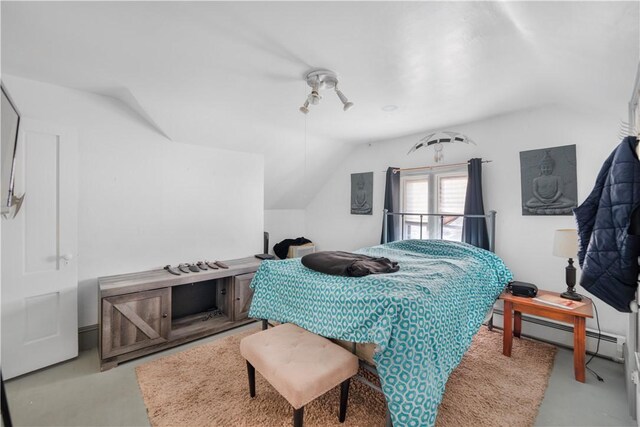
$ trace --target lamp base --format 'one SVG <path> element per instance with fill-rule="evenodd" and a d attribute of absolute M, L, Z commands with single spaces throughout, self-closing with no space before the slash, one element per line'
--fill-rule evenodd
<path fill-rule="evenodd" d="M 568 258 L 568 264 L 566 268 L 566 282 L 567 288 L 566 292 L 562 293 L 560 296 L 563 298 L 575 301 L 582 301 L 582 296 L 575 292 L 576 274 L 576 270 L 573 264 L 573 258 Z"/>
<path fill-rule="evenodd" d="M 560 296 L 563 298 L 576 301 L 582 301 L 583 297 L 575 292 L 576 291 L 571 290 L 567 290 L 567 291 L 561 294 Z"/>

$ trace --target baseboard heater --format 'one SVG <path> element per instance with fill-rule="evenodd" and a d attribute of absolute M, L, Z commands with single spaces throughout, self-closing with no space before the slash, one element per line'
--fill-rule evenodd
<path fill-rule="evenodd" d="M 534 339 L 565 348 L 569 349 L 573 349 L 573 326 L 554 322 L 547 320 L 522 314 L 522 321 L 531 325 L 528 332 L 524 327 L 522 336 Z M 625 337 L 603 332 L 600 335 L 600 347 L 598 352 L 598 356 L 620 363 L 624 362 L 624 352 L 623 347 L 626 341 Z M 587 328 L 587 353 L 592 355 L 595 351 L 598 338 L 598 332 Z M 494 309 L 494 325 L 497 329 L 501 329 L 502 322 L 503 310 L 499 309 Z M 495 316 L 500 316 L 497 320 Z M 545 330 L 547 328 L 553 331 Z"/>
<path fill-rule="evenodd" d="M 602 333 L 600 349 L 598 355 L 605 358 L 621 363 L 624 359 L 624 354 L 622 346 L 625 344 L 625 338 L 620 336 L 604 333 Z M 556 331 L 566 334 L 566 338 L 570 339 L 573 332 L 573 327 L 569 325 L 552 322 L 544 319 L 523 315 L 522 320 L 532 325 L 538 325 L 547 328 L 551 328 Z M 98 324 L 79 328 L 80 346 L 81 351 L 97 347 Z M 541 334 L 527 334 L 525 330 L 522 336 L 531 338 L 572 350 L 572 346 L 566 342 L 552 339 Z M 587 329 L 587 353 L 593 354 L 598 337 L 597 331 Z M 502 319 L 503 311 L 499 309 L 494 309 L 494 315 L 500 316 L 500 319 L 494 319 L 494 328 L 502 330 Z"/>

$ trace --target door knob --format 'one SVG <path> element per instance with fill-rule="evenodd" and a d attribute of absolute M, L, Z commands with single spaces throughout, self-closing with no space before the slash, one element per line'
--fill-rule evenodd
<path fill-rule="evenodd" d="M 71 254 L 65 254 L 61 256 L 61 259 L 67 264 L 73 259 L 73 255 Z"/>

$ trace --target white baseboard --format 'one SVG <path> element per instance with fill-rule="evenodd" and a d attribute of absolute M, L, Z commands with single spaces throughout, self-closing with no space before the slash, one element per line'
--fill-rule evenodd
<path fill-rule="evenodd" d="M 79 351 L 84 351 L 92 349 L 98 346 L 98 326 L 97 324 L 91 325 L 80 327 L 78 331 L 78 338 Z"/>
<path fill-rule="evenodd" d="M 542 318 L 523 314 L 522 319 L 523 324 L 522 329 L 522 336 L 529 337 L 567 348 L 573 348 L 573 328 L 571 325 L 559 323 Z M 619 363 L 623 363 L 624 359 L 624 352 L 623 347 L 626 341 L 626 337 L 602 332 L 600 339 L 600 344 L 598 352 L 598 356 L 612 360 Z M 587 344 L 586 342 L 587 353 L 592 354 L 596 351 L 598 339 L 598 334 L 597 330 L 587 329 Z M 495 309 L 494 314 L 494 325 L 499 328 L 502 328 L 503 322 L 502 310 Z"/>

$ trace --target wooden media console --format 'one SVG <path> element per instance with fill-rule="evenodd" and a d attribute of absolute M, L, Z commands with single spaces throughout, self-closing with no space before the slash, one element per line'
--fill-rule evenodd
<path fill-rule="evenodd" d="M 100 336 L 99 343 L 101 370 L 107 370 L 125 361 L 159 351 L 256 321 L 247 317 L 253 293 L 249 285 L 261 261 L 254 257 L 225 261 L 229 268 L 187 273 L 176 276 L 162 269 L 99 278 Z"/>

